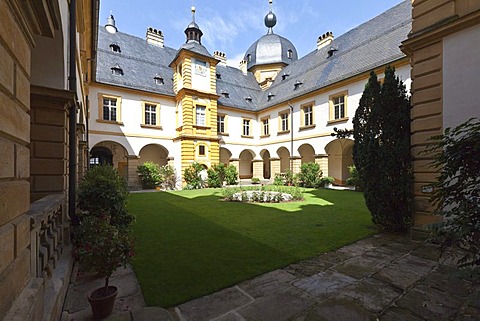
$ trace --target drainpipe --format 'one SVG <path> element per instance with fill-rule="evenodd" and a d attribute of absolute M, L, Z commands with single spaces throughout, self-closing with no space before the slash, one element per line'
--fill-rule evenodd
<path fill-rule="evenodd" d="M 289 100 L 287 103 L 290 108 L 291 113 L 290 114 L 291 118 L 290 133 L 291 131 L 290 150 L 290 170 L 293 176 L 293 107 L 290 103 Z"/>
<path fill-rule="evenodd" d="M 77 220 L 76 211 L 76 177 L 77 155 L 76 133 L 77 111 L 77 98 L 76 59 L 76 0 L 70 0 L 69 9 L 69 62 L 70 60 L 69 69 L 69 90 L 74 92 L 74 101 L 69 110 L 69 173 L 68 180 L 69 184 L 68 191 L 69 216 L 73 224 L 76 224 Z"/>

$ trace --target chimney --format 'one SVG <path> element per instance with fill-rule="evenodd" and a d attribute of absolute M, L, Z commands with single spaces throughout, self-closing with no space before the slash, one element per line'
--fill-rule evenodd
<path fill-rule="evenodd" d="M 227 64 L 226 54 L 222 52 L 218 51 L 215 51 L 214 54 L 214 58 L 218 60 L 220 60 L 219 65 L 226 66 Z"/>
<path fill-rule="evenodd" d="M 247 75 L 247 60 L 243 59 L 241 62 L 240 60 L 239 69 L 244 73 L 242 74 Z"/>
<path fill-rule="evenodd" d="M 146 35 L 146 39 L 148 44 L 154 45 L 160 47 L 164 48 L 164 37 L 162 32 L 161 31 L 151 27 L 150 26 L 147 30 Z"/>
<path fill-rule="evenodd" d="M 324 47 L 330 45 L 334 38 L 333 33 L 329 31 L 329 32 L 326 33 L 320 36 L 317 41 L 317 50 L 319 50 Z"/>

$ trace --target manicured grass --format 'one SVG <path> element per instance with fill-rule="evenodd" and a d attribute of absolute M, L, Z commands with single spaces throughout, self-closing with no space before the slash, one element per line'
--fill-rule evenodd
<path fill-rule="evenodd" d="M 133 194 L 129 197 L 129 210 L 137 216 L 135 227 L 136 240 L 134 268 L 140 283 L 147 305 L 169 307 L 213 292 L 297 261 L 335 249 L 375 233 L 369 213 L 365 206 L 362 193 L 321 189 L 315 190 L 306 190 L 304 202 L 269 204 L 256 204 L 227 202 L 221 201 L 221 189 L 205 189 L 203 190 Z"/>

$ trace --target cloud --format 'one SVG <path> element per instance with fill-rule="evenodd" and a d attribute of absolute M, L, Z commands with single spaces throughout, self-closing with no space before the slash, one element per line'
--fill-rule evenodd
<path fill-rule="evenodd" d="M 242 61 L 244 57 L 245 54 L 244 53 L 240 53 L 232 57 L 231 58 L 227 56 L 227 65 L 232 67 L 239 68 L 240 61 Z"/>

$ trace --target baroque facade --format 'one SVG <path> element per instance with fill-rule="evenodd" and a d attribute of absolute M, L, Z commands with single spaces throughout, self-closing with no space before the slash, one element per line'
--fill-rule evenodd
<path fill-rule="evenodd" d="M 120 32 L 112 34 L 100 26 L 98 37 L 98 55 L 95 81 L 89 84 L 91 113 L 89 128 L 92 164 L 107 162 L 117 167 L 126 178 L 131 188 L 136 188 L 140 185 L 136 167 L 146 161 L 174 166 L 179 176 L 195 161 L 209 167 L 217 163 L 232 164 L 237 167 L 241 179 L 256 177 L 268 180 L 288 170 L 298 172 L 302 162 L 317 162 L 326 176 L 333 176 L 337 184 L 344 184 L 349 175 L 348 166 L 352 165 L 352 140 L 331 137 L 335 127 L 342 129 L 352 127 L 352 120 L 371 70 L 375 71 L 381 80 L 386 65 L 391 64 L 409 89 L 410 85 L 410 73 L 409 58 L 398 48 L 411 30 L 411 1 L 404 1 L 384 13 L 336 38 L 329 31 L 319 37 L 315 50 L 300 59 L 292 42 L 274 32 L 276 17 L 271 9 L 265 18 L 266 33 L 247 49 L 239 68 L 227 67 L 225 53 L 215 51 L 212 55 L 201 43 L 203 32 L 195 21 L 194 7 L 191 23 L 185 29 L 186 41 L 178 50 L 164 46 L 164 34 L 159 29 L 147 28 L 146 40 Z"/>
<path fill-rule="evenodd" d="M 59 320 L 73 265 L 69 244 L 69 208 L 74 207 L 75 184 L 86 168 L 88 157 L 86 128 L 88 108 L 87 103 L 88 87 L 84 81 L 90 73 L 89 66 L 93 58 L 97 31 L 98 1 L 78 0 L 20 0 L 0 0 L 0 320 L 44 320 Z"/>

